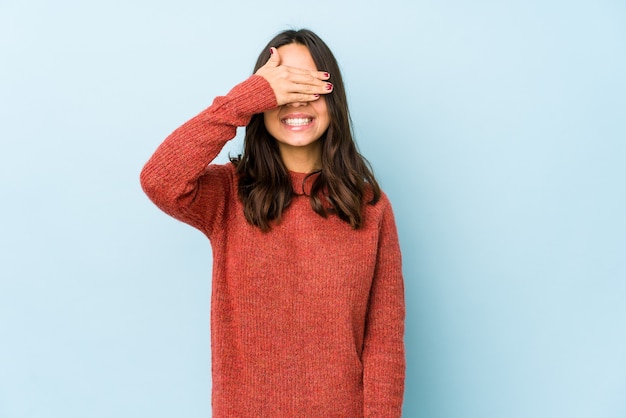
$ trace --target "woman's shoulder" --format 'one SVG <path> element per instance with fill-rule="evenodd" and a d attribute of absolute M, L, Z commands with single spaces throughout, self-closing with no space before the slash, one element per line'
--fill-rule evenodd
<path fill-rule="evenodd" d="M 367 183 L 365 185 L 364 195 L 363 193 L 364 200 L 368 205 L 380 208 L 390 205 L 389 199 L 387 195 L 382 188 L 379 187 L 375 190 L 371 184 Z"/>
<path fill-rule="evenodd" d="M 372 217 L 377 220 L 380 220 L 387 211 L 392 211 L 391 203 L 386 193 L 381 189 L 379 189 L 379 193 L 377 196 L 376 194 L 371 186 L 367 184 L 364 196 L 364 200 L 365 204 L 364 206 L 366 217 Z"/>
<path fill-rule="evenodd" d="M 229 163 L 222 164 L 211 164 L 207 165 L 199 179 L 200 184 L 211 184 L 213 189 L 217 187 L 225 190 L 234 189 L 236 192 L 236 187 L 238 179 L 236 169 L 233 163 Z"/>

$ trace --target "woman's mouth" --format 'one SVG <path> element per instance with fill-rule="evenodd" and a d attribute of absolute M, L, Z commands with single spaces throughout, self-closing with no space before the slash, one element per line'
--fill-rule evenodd
<path fill-rule="evenodd" d="M 290 127 L 299 127 L 306 126 L 311 124 L 313 120 L 313 118 L 309 117 L 289 117 L 281 120 L 282 123 Z"/>

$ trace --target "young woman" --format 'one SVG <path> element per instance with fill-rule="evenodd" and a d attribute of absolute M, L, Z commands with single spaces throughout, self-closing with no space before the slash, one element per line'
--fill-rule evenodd
<path fill-rule="evenodd" d="M 400 251 L 391 206 L 353 142 L 344 86 L 336 60 L 326 44 L 314 32 L 288 30 L 274 37 L 258 58 L 254 74 L 176 130 L 160 146 L 141 172 L 142 187 L 151 200 L 166 213 L 199 229 L 210 239 L 213 251 L 213 272 L 211 310 L 213 417 L 400 417 L 404 390 L 405 358 L 403 341 L 405 310 Z M 246 126 L 244 153 L 225 165 L 209 164 L 240 126 Z"/>

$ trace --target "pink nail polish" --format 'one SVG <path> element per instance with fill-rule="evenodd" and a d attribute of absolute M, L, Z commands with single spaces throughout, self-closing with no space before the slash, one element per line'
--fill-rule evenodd
<path fill-rule="evenodd" d="M 321 96 L 318 94 L 314 94 L 315 99 L 316 98 L 319 98 Z"/>
<path fill-rule="evenodd" d="M 330 76 L 331 75 L 327 72 L 325 72 L 324 75 L 325 78 L 329 78 Z"/>
<path fill-rule="evenodd" d="M 273 55 L 273 48 L 270 48 L 269 53 L 270 51 L 270 55 Z"/>
<path fill-rule="evenodd" d="M 332 90 L 333 86 L 331 83 L 327 83 L 326 88 L 326 90 L 330 90 L 328 91 Z"/>

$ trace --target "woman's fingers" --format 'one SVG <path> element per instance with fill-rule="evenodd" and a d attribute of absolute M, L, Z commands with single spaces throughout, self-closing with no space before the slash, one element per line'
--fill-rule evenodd
<path fill-rule="evenodd" d="M 270 57 L 268 61 L 264 66 L 264 67 L 271 68 L 278 67 L 280 64 L 280 56 L 277 49 L 273 47 L 271 48 L 270 49 Z"/>
<path fill-rule="evenodd" d="M 333 88 L 332 83 L 328 82 L 328 74 L 324 72 L 297 69 L 286 67 L 282 67 L 285 72 L 274 90 L 277 97 L 277 101 L 279 105 L 297 102 L 305 102 L 317 100 L 320 95 L 331 93 Z"/>
<path fill-rule="evenodd" d="M 318 99 L 320 94 L 327 94 L 331 92 L 333 88 L 332 83 L 328 82 L 330 74 L 324 71 L 317 71 L 280 65 L 281 61 L 279 53 L 277 49 L 272 47 L 270 50 L 270 57 L 266 64 L 257 70 L 256 74 L 262 76 L 268 81 L 274 92 L 279 106 L 287 103 L 311 101 Z"/>
<path fill-rule="evenodd" d="M 306 73 L 292 72 L 286 79 L 294 86 L 303 86 L 309 88 L 321 88 L 322 91 L 318 93 L 328 93 L 332 88 L 332 84 L 327 81 L 328 77 L 319 78 L 318 75 L 325 73 L 317 72 L 314 73 L 310 72 Z M 307 93 L 311 90 L 306 90 Z M 331 86 L 329 90 L 328 86 Z"/>
<path fill-rule="evenodd" d="M 271 75 L 275 82 L 282 82 L 283 85 L 288 88 L 293 88 L 299 86 L 308 86 L 320 88 L 319 93 L 328 93 L 327 86 L 332 84 L 326 81 L 329 77 L 328 73 L 283 66 L 280 66 L 273 69 Z M 309 92 L 309 90 L 305 90 L 304 92 Z"/>
<path fill-rule="evenodd" d="M 315 71 L 293 67 L 291 67 L 283 66 L 286 68 L 293 74 L 300 75 L 309 75 L 315 78 L 316 79 L 323 80 L 327 80 L 330 78 L 330 74 L 328 72 L 322 71 Z"/>
<path fill-rule="evenodd" d="M 314 101 L 319 99 L 322 96 L 319 94 L 315 94 L 295 93 L 291 93 L 287 95 L 286 96 L 286 100 L 284 104 L 295 103 L 301 103 Z"/>

